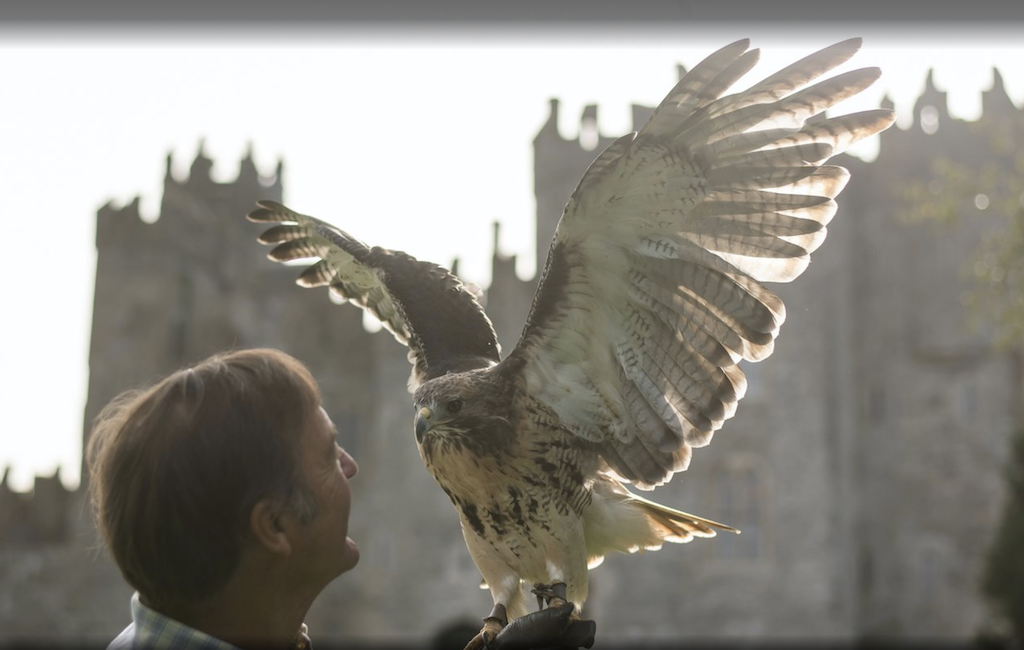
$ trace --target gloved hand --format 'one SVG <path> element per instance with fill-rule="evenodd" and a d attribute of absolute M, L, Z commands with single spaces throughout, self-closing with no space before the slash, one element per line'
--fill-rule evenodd
<path fill-rule="evenodd" d="M 589 620 L 575 620 L 571 618 L 574 607 L 571 602 L 558 606 L 545 608 L 514 620 L 503 628 L 488 646 L 492 650 L 538 650 L 547 649 L 590 648 L 594 643 L 596 628 L 596 622 Z"/>

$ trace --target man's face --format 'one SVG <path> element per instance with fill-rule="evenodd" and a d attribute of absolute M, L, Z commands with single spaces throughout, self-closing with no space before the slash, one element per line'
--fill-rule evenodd
<path fill-rule="evenodd" d="M 357 473 L 358 467 L 354 459 L 338 445 L 337 430 L 323 409 L 319 408 L 307 427 L 300 443 L 302 447 L 302 469 L 305 480 L 318 505 L 318 515 L 304 528 L 296 551 L 298 557 L 309 563 L 315 575 L 329 581 L 354 567 L 359 559 L 359 550 L 355 543 L 347 536 L 351 503 L 351 493 L 348 480 Z"/>

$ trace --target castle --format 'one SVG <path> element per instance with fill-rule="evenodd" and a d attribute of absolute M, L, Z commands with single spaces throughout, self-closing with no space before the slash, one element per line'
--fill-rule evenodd
<path fill-rule="evenodd" d="M 1020 421 L 1021 372 L 1011 356 L 993 352 L 986 337 L 968 330 L 959 297 L 966 285 L 961 270 L 973 251 L 985 220 L 976 213 L 949 228 L 898 219 L 899 182 L 925 176 L 931 158 L 954 155 L 966 163 L 985 160 L 985 145 L 966 123 L 949 117 L 944 96 L 929 80 L 914 109 L 914 127 L 882 132 L 879 157 L 870 164 L 845 155 L 837 161 L 853 173 L 827 241 L 807 272 L 793 285 L 774 286 L 791 314 L 769 362 L 745 365 L 751 387 L 736 416 L 707 448 L 696 451 L 692 467 L 656 493 L 659 501 L 736 525 L 745 533 L 636 556 L 613 556 L 593 572 L 587 615 L 597 620 L 600 642 L 741 638 L 763 640 L 967 639 L 987 612 L 977 590 L 981 565 L 1003 505 L 1002 469 L 1008 435 Z M 327 589 L 306 620 L 317 643 L 424 643 L 452 621 L 477 622 L 491 607 L 460 534 L 456 513 L 422 467 L 412 440 L 406 352 L 385 332 L 365 333 L 358 310 L 334 306 L 323 292 L 295 288 L 296 270 L 270 263 L 254 240 L 258 230 L 241 218 L 258 198 L 282 199 L 281 168 L 263 178 L 247 155 L 234 183 L 213 182 L 210 160 L 200 151 L 184 182 L 167 173 L 159 220 L 142 222 L 136 204 L 102 207 L 97 216 L 97 264 L 86 425 L 112 396 L 226 347 L 277 346 L 305 361 L 321 383 L 325 403 L 363 471 L 353 485 L 352 535 L 364 550 L 359 568 Z M 56 479 L 38 479 L 34 495 L 16 495 L 0 484 L 0 645 L 25 639 L 106 643 L 129 622 L 129 590 L 97 542 L 83 494 L 87 475 L 82 489 L 69 494 Z M 557 132 L 558 101 L 552 100 L 550 118 L 534 139 L 538 262 L 543 260 L 564 202 L 587 165 L 612 139 L 601 136 L 595 150 Z M 515 260 L 498 254 L 496 228 L 492 280 L 486 303 L 505 351 L 511 349 L 525 319 L 535 283 L 515 277 Z M 983 96 L 983 121 L 1017 113 L 997 73 L 995 86 Z M 596 125 L 597 108 L 590 106 L 580 121 Z M 635 106 L 634 121 L 641 125 L 651 109 Z"/>

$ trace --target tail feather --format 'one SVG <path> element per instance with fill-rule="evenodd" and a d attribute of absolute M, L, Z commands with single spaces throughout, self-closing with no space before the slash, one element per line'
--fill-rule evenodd
<path fill-rule="evenodd" d="M 600 564 L 606 554 L 613 552 L 632 552 L 660 549 L 665 542 L 686 543 L 697 537 L 709 538 L 716 536 L 716 529 L 739 534 L 739 530 L 729 525 L 667 507 L 631 493 L 620 482 L 608 477 L 594 483 L 592 502 L 583 513 L 589 567 L 593 568 Z"/>
<path fill-rule="evenodd" d="M 738 534 L 741 532 L 732 526 L 681 511 L 659 504 L 636 495 L 632 495 L 632 500 L 644 511 L 648 518 L 670 533 L 665 537 L 666 541 L 681 543 L 689 542 L 694 537 L 701 537 L 710 538 L 716 536 L 716 528 L 722 530 Z"/>

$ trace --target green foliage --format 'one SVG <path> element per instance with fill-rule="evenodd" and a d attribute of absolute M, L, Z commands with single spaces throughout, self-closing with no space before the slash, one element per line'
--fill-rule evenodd
<path fill-rule="evenodd" d="M 971 280 L 971 288 L 962 298 L 974 325 L 989 324 L 994 328 L 996 343 L 1003 348 L 1021 348 L 1024 341 L 1024 115 L 1013 118 L 974 123 L 973 127 L 978 136 L 987 141 L 990 158 L 981 165 L 970 165 L 948 158 L 932 160 L 929 177 L 914 180 L 903 187 L 903 217 L 909 221 L 927 221 L 951 225 L 967 214 L 981 214 L 991 219 L 991 225 L 985 232 L 965 273 Z"/>
<path fill-rule="evenodd" d="M 1024 641 L 1024 429 L 1013 438 L 1011 455 L 1007 473 L 1008 496 L 1001 524 L 989 553 L 981 589 L 992 601 L 1012 635 L 1019 643 Z"/>
<path fill-rule="evenodd" d="M 969 318 L 975 325 L 986 324 L 992 326 L 997 346 L 1020 353 L 1024 350 L 1024 113 L 1011 118 L 982 120 L 972 125 L 976 135 L 987 142 L 987 159 L 980 164 L 968 164 L 956 159 L 944 158 L 932 161 L 928 177 L 915 180 L 903 188 L 904 220 L 918 222 L 932 222 L 938 227 L 954 225 L 966 215 L 990 219 L 973 257 L 965 270 L 971 288 L 961 297 Z M 998 617 L 982 634 L 978 644 L 987 647 L 1006 646 L 1011 638 L 1024 645 L 1024 428 L 1013 439 L 1010 463 L 1007 469 L 1008 498 L 1002 520 L 987 559 L 981 587 Z"/>

